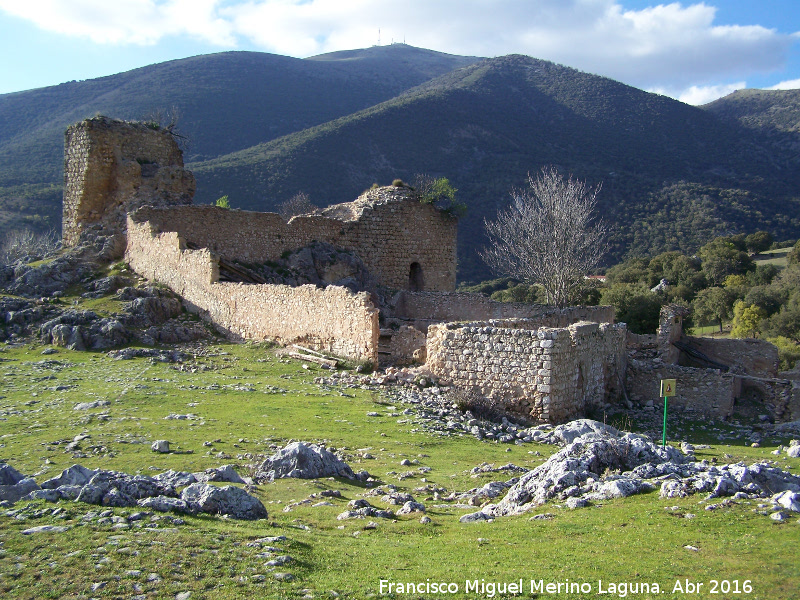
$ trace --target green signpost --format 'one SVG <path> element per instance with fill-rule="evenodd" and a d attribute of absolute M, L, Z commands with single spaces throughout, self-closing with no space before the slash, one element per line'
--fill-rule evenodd
<path fill-rule="evenodd" d="M 668 402 L 668 397 L 674 396 L 676 392 L 676 379 L 665 379 L 661 381 L 660 395 L 665 398 L 664 399 L 663 432 L 662 433 L 662 446 L 666 447 L 667 412 Z"/>

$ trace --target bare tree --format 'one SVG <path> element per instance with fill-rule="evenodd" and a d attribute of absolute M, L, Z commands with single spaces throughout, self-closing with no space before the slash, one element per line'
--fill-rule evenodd
<path fill-rule="evenodd" d="M 35 233 L 27 229 L 7 231 L 0 248 L 0 264 L 12 264 L 18 261 L 29 262 L 47 257 L 57 251 L 60 247 L 60 236 L 53 229 L 42 233 Z"/>
<path fill-rule="evenodd" d="M 522 281 L 540 284 L 545 290 L 548 303 L 563 307 L 573 301 L 585 275 L 597 266 L 608 248 L 605 239 L 607 230 L 602 221 L 593 218 L 599 186 L 593 189 L 573 177 L 565 178 L 553 167 L 544 167 L 536 178 L 528 176 L 528 188 L 511 191 L 512 202 L 506 210 L 499 212 L 495 221 L 484 220 L 490 245 L 479 253 L 490 268 L 498 274 L 510 276 Z"/>
<path fill-rule="evenodd" d="M 281 216 L 287 220 L 295 216 L 309 214 L 318 214 L 319 208 L 311 202 L 310 198 L 306 193 L 301 191 L 279 205 L 277 211 Z"/>

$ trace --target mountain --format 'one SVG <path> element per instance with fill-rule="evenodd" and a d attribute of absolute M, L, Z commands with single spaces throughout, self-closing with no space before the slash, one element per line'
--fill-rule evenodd
<path fill-rule="evenodd" d="M 429 79 L 480 59 L 450 55 L 397 44 L 344 53 L 340 52 L 302 59 L 252 52 L 227 52 L 166 62 L 106 77 L 16 93 L 0 95 L 0 228 L 22 224 L 57 225 L 60 221 L 60 189 L 63 165 L 63 135 L 67 125 L 98 114 L 127 119 L 168 119 L 178 114 L 178 130 L 188 140 L 185 157 L 188 161 L 209 159 L 314 126 L 382 102 Z"/>
<path fill-rule="evenodd" d="M 26 225 L 41 228 L 60 223 L 62 133 L 66 125 L 97 113 L 123 118 L 141 118 L 154 109 L 178 108 L 178 130 L 189 139 L 185 157 L 198 180 L 197 202 L 211 202 L 226 194 L 234 207 L 269 211 L 302 190 L 319 206 L 351 200 L 374 183 L 386 184 L 398 177 L 413 184 L 417 173 L 449 178 L 469 211 L 460 224 L 459 279 L 476 281 L 489 275 L 474 251 L 482 242 L 483 221 L 505 205 L 512 187 L 524 185 L 527 176 L 550 164 L 602 188 L 598 205 L 604 219 L 613 226 L 609 262 L 628 254 L 650 254 L 673 248 L 691 252 L 714 235 L 767 229 L 780 238 L 800 237 L 800 155 L 790 115 L 797 95 L 774 92 L 735 95 L 700 108 L 546 61 L 515 55 L 490 59 L 459 57 L 398 44 L 297 59 L 260 53 L 230 52 L 168 62 L 108 77 L 0 96 L 0 230 Z"/>
<path fill-rule="evenodd" d="M 736 122 L 750 129 L 761 131 L 783 132 L 800 134 L 800 89 L 788 90 L 771 90 L 743 89 L 705 105 L 704 109 L 720 118 L 730 122 Z"/>
<path fill-rule="evenodd" d="M 474 280 L 489 275 L 474 251 L 481 242 L 484 217 L 490 218 L 505 204 L 511 187 L 522 185 L 528 173 L 550 163 L 594 185 L 603 184 L 598 205 L 605 219 L 615 227 L 611 258 L 618 259 L 627 251 L 651 253 L 673 248 L 694 250 L 712 235 L 765 228 L 782 237 L 800 233 L 798 156 L 773 147 L 738 124 L 725 122 L 709 112 L 605 78 L 524 56 L 508 56 L 482 61 L 443 75 L 369 109 L 229 155 L 190 165 L 198 179 L 200 202 L 227 194 L 235 207 L 269 210 L 300 190 L 321 206 L 351 199 L 374 182 L 385 184 L 397 177 L 412 182 L 416 173 L 448 177 L 470 209 L 460 224 L 459 279 Z"/>

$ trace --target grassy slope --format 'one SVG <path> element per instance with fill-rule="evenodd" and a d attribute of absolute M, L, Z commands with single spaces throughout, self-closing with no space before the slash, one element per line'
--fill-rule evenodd
<path fill-rule="evenodd" d="M 793 559 L 800 532 L 797 518 L 780 525 L 752 512 L 754 502 L 708 512 L 698 505 L 699 498 L 663 501 L 655 493 L 572 512 L 549 504 L 534 512 L 553 512 L 553 521 L 530 521 L 528 515 L 467 526 L 456 521 L 463 510 L 437 507 L 425 494 L 411 492 L 426 505 L 433 524 L 421 525 L 416 517 L 401 517 L 395 522 L 380 520 L 376 530 L 363 530 L 366 521 L 336 521 L 348 501 L 364 491 L 360 484 L 333 480 L 313 481 L 285 480 L 259 487 L 257 493 L 270 511 L 270 522 L 240 523 L 210 518 L 190 518 L 174 531 L 115 530 L 109 525 L 81 525 L 80 517 L 94 507 L 62 502 L 67 518 L 50 517 L 54 504 L 39 504 L 48 514 L 22 522 L 0 516 L 0 589 L 6 598 L 25 598 L 132 595 L 134 583 L 161 598 L 192 589 L 194 598 L 299 597 L 308 589 L 321 598 L 333 589 L 343 597 L 362 598 L 378 591 L 378 581 L 456 581 L 463 590 L 464 579 L 572 581 L 654 581 L 671 590 L 676 579 L 751 579 L 754 591 L 750 598 L 788 598 L 800 585 Z M 45 358 L 34 345 L 0 352 L 5 397 L 0 400 L 0 456 L 25 473 L 37 473 L 39 481 L 78 461 L 86 466 L 152 474 L 168 468 L 195 470 L 227 463 L 242 465 L 291 439 L 322 441 L 348 451 L 350 463 L 408 491 L 427 483 L 462 491 L 505 476 L 499 474 L 470 478 L 468 470 L 484 461 L 533 467 L 556 449 L 540 445 L 506 446 L 459 437 L 445 438 L 410 431 L 415 425 L 398 423 L 401 407 L 367 389 L 322 389 L 310 380 L 324 371 L 284 362 L 260 345 L 219 345 L 195 361 L 212 369 L 189 374 L 145 359 L 113 361 L 104 354 L 63 351 Z M 284 534 L 290 540 L 280 545 L 298 561 L 286 568 L 298 578 L 289 584 L 274 581 L 250 540 Z M 767 459 L 776 441 L 755 450 L 734 439 L 698 453 L 701 458 Z M 300 506 L 283 513 L 283 506 L 326 488 L 340 489 L 343 499 L 332 499 L 334 506 Z M 706 423 L 690 423 L 679 433 L 694 443 L 721 434 Z M 19 535 L 22 528 L 48 523 L 72 525 L 69 534 Z M 75 460 L 60 442 L 81 433 L 92 436 L 81 445 L 91 457 Z M 403 458 L 415 459 L 433 471 L 398 481 Z M 149 442 L 168 438 L 178 452 L 162 455 L 151 453 Z M 96 399 L 109 400 L 107 407 L 86 411 L 71 410 L 75 404 Z M 198 420 L 165 420 L 170 413 L 194 413 Z M 663 507 L 680 506 L 676 514 L 696 513 L 696 519 L 681 519 Z M 162 583 L 146 582 L 149 572 L 160 575 Z M 41 365 L 42 359 L 59 361 L 56 368 Z M 782 465 L 800 466 L 800 460 L 779 460 Z M 106 581 L 106 587 L 90 592 L 91 584 Z M 376 459 L 360 459 L 360 451 L 368 450 Z M 114 509 L 116 515 L 130 514 L 133 510 Z M 217 451 L 227 453 L 232 459 L 216 458 Z M 700 548 L 699 553 L 684 549 L 685 544 Z M 381 417 L 366 417 L 369 411 L 380 411 Z"/>

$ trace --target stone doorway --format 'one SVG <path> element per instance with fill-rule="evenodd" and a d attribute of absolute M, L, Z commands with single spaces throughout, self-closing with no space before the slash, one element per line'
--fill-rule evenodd
<path fill-rule="evenodd" d="M 424 280 L 422 267 L 417 261 L 410 264 L 408 287 L 409 291 L 424 291 Z"/>

